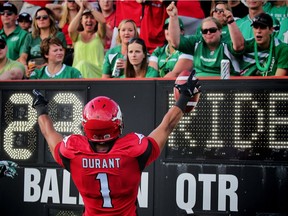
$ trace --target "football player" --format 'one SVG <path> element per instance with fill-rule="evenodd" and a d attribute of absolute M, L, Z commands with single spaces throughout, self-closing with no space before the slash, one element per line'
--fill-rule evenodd
<path fill-rule="evenodd" d="M 36 109 L 38 117 L 38 121 L 41 131 L 47 142 L 50 148 L 52 155 L 57 163 L 69 171 L 74 182 L 83 199 L 85 210 L 83 215 L 87 216 L 96 215 L 122 215 L 137 216 L 137 197 L 138 189 L 141 178 L 141 172 L 159 156 L 170 134 L 181 119 L 185 111 L 187 102 L 193 97 L 199 98 L 200 85 L 192 72 L 185 84 L 175 86 L 180 90 L 180 96 L 175 105 L 167 112 L 159 126 L 155 129 L 147 136 L 136 133 L 130 133 L 124 136 L 120 137 L 123 127 L 122 113 L 117 103 L 108 97 L 100 96 L 93 99 L 86 104 L 83 110 L 83 118 L 82 123 L 85 135 L 71 135 L 64 138 L 55 130 L 51 119 L 48 114 L 47 107 L 48 102 L 39 91 L 33 89 L 34 98 L 32 107 Z"/>

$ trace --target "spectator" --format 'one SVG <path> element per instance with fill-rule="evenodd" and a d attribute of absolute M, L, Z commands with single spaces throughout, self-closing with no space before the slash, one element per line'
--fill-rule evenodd
<path fill-rule="evenodd" d="M 143 0 L 135 0 L 139 3 L 142 3 L 143 11 L 143 16 L 142 16 L 140 29 L 141 29 L 140 33 L 140 37 L 144 40 L 147 47 L 149 53 L 151 54 L 154 50 L 155 48 L 159 46 L 163 46 L 165 42 L 165 35 L 163 29 L 164 24 L 166 19 L 168 16 L 166 12 L 166 8 L 169 4 L 172 1 L 154 0 L 149 1 Z"/>
<path fill-rule="evenodd" d="M 140 31 L 141 22 L 142 14 L 142 5 L 140 4 L 135 0 L 122 0 L 120 1 L 116 0 L 115 3 L 115 9 L 116 7 L 115 14 L 115 26 L 113 32 L 113 34 L 111 44 L 111 48 L 115 47 L 117 44 L 116 38 L 118 34 L 118 31 L 120 23 L 124 20 L 132 20 L 136 23 L 138 34 Z"/>
<path fill-rule="evenodd" d="M 254 37 L 253 30 L 253 28 L 248 26 L 251 26 L 253 18 L 258 15 L 264 12 L 263 7 L 263 5 L 264 1 L 262 0 L 257 1 L 253 0 L 246 0 L 246 2 L 248 9 L 249 12 L 248 15 L 240 19 L 236 20 L 236 22 L 245 40 L 246 39 L 250 39 Z M 275 36 L 277 36 L 279 29 L 279 22 L 278 20 L 274 18 L 273 21 L 273 25 L 275 33 L 274 32 Z"/>
<path fill-rule="evenodd" d="M 224 10 L 232 11 L 230 7 L 227 2 L 222 1 L 218 1 L 214 4 L 215 6 L 211 11 L 211 16 L 218 20 L 221 25 L 222 25 L 222 29 L 221 33 L 222 41 L 223 41 L 227 42 L 231 40 L 229 31 L 227 23 L 227 19 L 224 14 Z M 197 34 L 201 34 L 201 25 L 200 25 L 197 30 Z"/>
<path fill-rule="evenodd" d="M 24 13 L 19 14 L 17 21 L 18 25 L 24 30 L 28 32 L 31 32 L 32 22 L 32 18 L 29 14 L 24 12 Z"/>
<path fill-rule="evenodd" d="M 46 63 L 44 59 L 41 54 L 40 45 L 42 40 L 46 38 L 54 37 L 58 37 L 61 41 L 62 42 L 64 47 L 66 48 L 66 41 L 63 33 L 59 31 L 57 27 L 55 22 L 55 18 L 53 13 L 50 9 L 46 8 L 41 8 L 37 10 L 37 11 L 34 18 L 33 17 L 32 28 L 32 33 L 27 36 L 24 47 L 24 51 L 21 55 L 20 58 L 20 62 L 24 64 L 25 65 L 27 65 L 30 60 L 36 61 L 35 62 L 38 69 L 44 66 Z"/>
<path fill-rule="evenodd" d="M 202 33 L 202 37 L 194 35 L 188 37 L 180 36 L 179 21 L 177 17 L 178 11 L 173 1 L 167 8 L 167 12 L 170 16 L 170 20 L 168 30 L 171 41 L 171 45 L 181 52 L 190 54 L 194 57 L 193 61 L 194 67 L 196 71 L 197 76 L 220 76 L 220 63 L 222 59 L 228 59 L 231 64 L 231 75 L 239 75 L 240 70 L 239 65 L 236 59 L 232 54 L 232 50 L 233 51 L 239 52 L 243 50 L 244 46 L 244 39 L 235 22 L 232 15 L 231 11 L 224 10 L 224 16 L 226 17 L 231 38 L 231 42 L 227 43 L 221 41 L 221 25 L 215 18 L 211 17 L 205 18 L 202 22 L 201 29 Z"/>
<path fill-rule="evenodd" d="M 209 3 L 209 1 L 203 1 L 195 0 L 191 1 L 183 0 L 178 0 L 177 3 L 178 12 L 179 18 L 183 21 L 185 33 L 186 35 L 190 35 L 195 34 L 197 29 L 196 29 L 201 23 L 202 19 L 206 18 L 205 17 L 204 11 L 201 6 L 202 1 L 203 2 L 205 2 Z"/>
<path fill-rule="evenodd" d="M 20 27 L 16 25 L 17 17 L 18 14 L 16 6 L 9 2 L 7 2 L 2 5 L 0 9 L 1 19 L 3 24 L 3 28 L 0 32 L 0 36 L 4 39 L 5 39 L 8 45 L 8 50 L 7 57 L 10 59 L 15 60 L 19 59 L 20 55 L 23 53 L 24 49 L 24 44 L 28 33 L 20 28 Z"/>
<path fill-rule="evenodd" d="M 59 20 L 58 26 L 61 30 L 65 36 L 65 38 L 67 45 L 65 54 L 64 63 L 67 65 L 72 66 L 73 62 L 73 58 L 74 50 L 72 39 L 70 37 L 68 30 L 69 25 L 73 19 L 77 14 L 79 10 L 79 5 L 74 1 L 76 0 L 65 0 L 63 4 L 47 4 L 46 7 L 50 8 L 55 10 L 57 7 L 57 11 L 60 13 L 56 13 L 57 20 Z"/>
<path fill-rule="evenodd" d="M 131 38 L 128 44 L 128 49 L 126 65 L 124 74 L 125 75 L 121 77 L 132 78 L 144 78 L 159 77 L 159 74 L 157 70 L 156 70 L 152 67 L 148 66 L 148 52 L 147 48 L 143 39 L 139 38 Z"/>
<path fill-rule="evenodd" d="M 288 44 L 288 17 L 284 19 L 283 19 L 280 25 L 280 28 L 278 38 L 284 42 L 284 43 Z"/>
<path fill-rule="evenodd" d="M 105 50 L 106 50 L 110 49 L 112 37 L 113 35 L 113 28 L 114 30 L 116 19 L 115 21 L 116 15 L 114 5 L 114 1 L 112 0 L 99 0 L 99 5 L 102 13 L 106 21 L 106 29 L 105 46 L 104 45 Z"/>
<path fill-rule="evenodd" d="M 119 105 L 110 98 L 102 96 L 97 97 L 88 102 L 83 110 L 82 123 L 85 135 L 74 134 L 64 137 L 55 130 L 51 117 L 48 115 L 47 104 L 47 100 L 38 91 L 34 91 L 35 96 L 32 107 L 36 108 L 38 119 L 38 123 L 42 133 L 47 142 L 54 160 L 62 167 L 69 171 L 74 182 L 83 199 L 85 210 L 83 216 L 93 215 L 104 216 L 125 216 L 137 216 L 137 197 L 142 171 L 150 164 L 157 159 L 161 152 L 164 148 L 169 136 L 183 116 L 187 104 L 191 97 L 199 98 L 199 87 L 198 80 L 190 76 L 187 83 L 180 86 L 181 90 L 180 98 L 173 107 L 169 109 L 159 126 L 155 129 L 147 136 L 137 133 L 130 133 L 120 138 L 123 127 L 122 114 Z M 101 163 L 94 164 L 99 161 Z"/>
<path fill-rule="evenodd" d="M 65 50 L 62 43 L 60 39 L 56 37 L 52 38 L 47 38 L 42 41 L 41 44 L 40 49 L 41 47 L 41 53 L 43 57 L 47 62 L 47 65 L 43 67 L 40 69 L 33 70 L 31 74 L 30 79 L 57 79 L 82 78 L 82 76 L 80 72 L 75 68 L 68 66 L 64 64 L 63 63 L 65 52 Z"/>
<path fill-rule="evenodd" d="M 5 176 L 7 177 L 14 178 L 17 174 L 18 176 L 16 169 L 17 167 L 18 169 L 18 164 L 16 163 L 15 162 L 2 160 L 1 162 L 0 160 L 0 178 Z"/>
<path fill-rule="evenodd" d="M 25 70 L 25 67 L 20 62 L 11 60 L 12 59 L 7 58 L 7 50 L 8 50 L 6 42 L 4 39 L 0 38 L 0 80 L 20 80 L 23 78 Z"/>
<path fill-rule="evenodd" d="M 165 30 L 165 37 L 167 42 L 164 46 L 156 48 L 149 59 L 149 65 L 159 72 L 160 77 L 176 77 L 184 70 L 192 70 L 193 64 L 193 56 L 186 54 L 180 52 L 180 51 L 173 49 L 175 48 L 171 45 L 171 41 L 169 35 L 168 28 L 169 22 L 169 18 L 167 18 L 165 22 L 164 28 Z M 181 19 L 179 17 L 179 26 L 181 34 L 182 35 L 184 35 L 184 25 Z"/>
<path fill-rule="evenodd" d="M 280 22 L 287 17 L 288 17 L 288 1 L 286 0 L 275 0 L 271 1 L 272 0 L 268 1 L 263 5 L 263 10 L 272 17 L 276 19 Z"/>
<path fill-rule="evenodd" d="M 73 67 L 77 68 L 81 73 L 84 78 L 101 78 L 102 72 L 102 66 L 104 58 L 104 50 L 106 26 L 104 16 L 100 12 L 95 10 L 89 2 L 76 1 L 80 8 L 75 18 L 73 19 L 68 28 L 69 34 L 74 44 L 74 54 Z"/>
<path fill-rule="evenodd" d="M 104 61 L 103 68 L 102 78 L 106 78 L 117 77 L 121 76 L 124 74 L 125 62 L 127 54 L 127 49 L 128 43 L 130 39 L 136 37 L 134 38 L 139 37 L 136 24 L 133 20 L 122 20 L 122 21 L 119 25 L 117 38 L 117 42 L 119 45 L 113 48 L 112 48 L 106 52 Z M 112 73 L 114 68 L 118 70 L 120 70 L 119 76 L 114 76 L 116 75 Z"/>
<path fill-rule="evenodd" d="M 247 41 L 240 64 L 242 69 L 241 74 L 244 76 L 286 76 L 288 71 L 288 60 L 287 56 L 288 50 L 288 45 L 282 42 L 278 39 L 273 36 L 273 21 L 271 16 L 265 13 L 261 13 L 254 18 L 252 24 L 254 34 L 254 38 Z"/>

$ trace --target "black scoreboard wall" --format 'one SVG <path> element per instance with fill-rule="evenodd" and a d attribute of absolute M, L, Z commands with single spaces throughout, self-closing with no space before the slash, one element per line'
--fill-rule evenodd
<path fill-rule="evenodd" d="M 185 115 L 181 122 L 171 135 L 159 159 L 143 173 L 138 195 L 139 214 L 143 216 L 210 215 L 288 215 L 288 100 L 288 92 L 287 79 L 258 79 L 210 80 L 201 79 L 202 91 L 200 102 L 194 112 Z M 0 112 L 1 116 L 0 135 L 0 160 L 11 160 L 19 163 L 18 175 L 15 179 L 5 178 L 0 179 L 0 193 L 1 215 L 81 215 L 83 208 L 82 199 L 70 178 L 70 174 L 59 167 L 53 160 L 37 125 L 36 111 L 32 108 L 32 89 L 37 88 L 49 99 L 49 112 L 58 131 L 66 135 L 73 133 L 82 133 L 81 124 L 82 110 L 87 101 L 101 94 L 112 98 L 119 103 L 124 116 L 124 133 L 137 132 L 147 135 L 158 125 L 169 108 L 174 105 L 173 92 L 174 80 L 132 80 L 106 81 L 100 80 L 3 82 L 0 83 Z"/>

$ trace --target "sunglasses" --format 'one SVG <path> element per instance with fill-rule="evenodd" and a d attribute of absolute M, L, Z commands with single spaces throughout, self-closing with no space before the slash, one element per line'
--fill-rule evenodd
<path fill-rule="evenodd" d="M 2 15 L 7 14 L 5 15 L 10 16 L 14 14 L 14 12 L 10 11 L 2 11 L 1 10 L 0 15 Z"/>
<path fill-rule="evenodd" d="M 6 44 L 2 42 L 0 42 L 0 49 L 4 49 L 6 46 Z"/>
<path fill-rule="evenodd" d="M 68 0 L 66 1 L 70 3 L 75 2 L 75 0 Z"/>
<path fill-rule="evenodd" d="M 47 15 L 39 16 L 41 15 L 35 17 L 36 20 L 42 20 L 40 19 L 45 20 L 46 20 L 50 17 Z"/>
<path fill-rule="evenodd" d="M 214 12 L 220 13 L 224 13 L 224 10 L 222 9 L 216 8 L 215 7 Z"/>
<path fill-rule="evenodd" d="M 207 34 L 208 32 L 213 33 L 214 33 L 219 29 L 215 27 L 212 28 L 205 29 L 201 29 L 202 34 Z"/>
<path fill-rule="evenodd" d="M 258 29 L 259 28 L 263 30 L 264 29 L 268 28 L 268 26 L 260 23 L 254 23 L 253 26 L 253 28 Z"/>

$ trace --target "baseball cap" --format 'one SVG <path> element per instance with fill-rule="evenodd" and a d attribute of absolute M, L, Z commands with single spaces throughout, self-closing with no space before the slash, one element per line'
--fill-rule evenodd
<path fill-rule="evenodd" d="M 183 30 L 184 30 L 184 26 L 183 21 L 179 18 L 178 17 L 180 29 Z M 169 22 L 170 18 L 167 18 L 165 21 L 164 25 L 164 29 L 168 27 Z"/>
<path fill-rule="evenodd" d="M 3 4 L 0 8 L 0 12 L 2 12 L 6 10 L 13 12 L 14 14 L 18 14 L 18 12 L 17 7 L 13 4 L 9 2 L 7 2 L 3 3 Z"/>
<path fill-rule="evenodd" d="M 273 27 L 273 21 L 272 17 L 269 14 L 263 13 L 260 14 L 254 17 L 255 18 L 251 21 L 253 21 L 251 25 L 251 26 L 258 25 L 259 25 L 259 24 L 270 28 Z"/>
<path fill-rule="evenodd" d="M 91 15 L 92 11 L 89 9 L 85 9 L 82 14 L 82 15 L 90 13 Z"/>
<path fill-rule="evenodd" d="M 24 21 L 26 21 L 32 23 L 32 18 L 29 13 L 23 12 L 24 13 L 19 14 L 17 21 L 19 22 Z"/>

